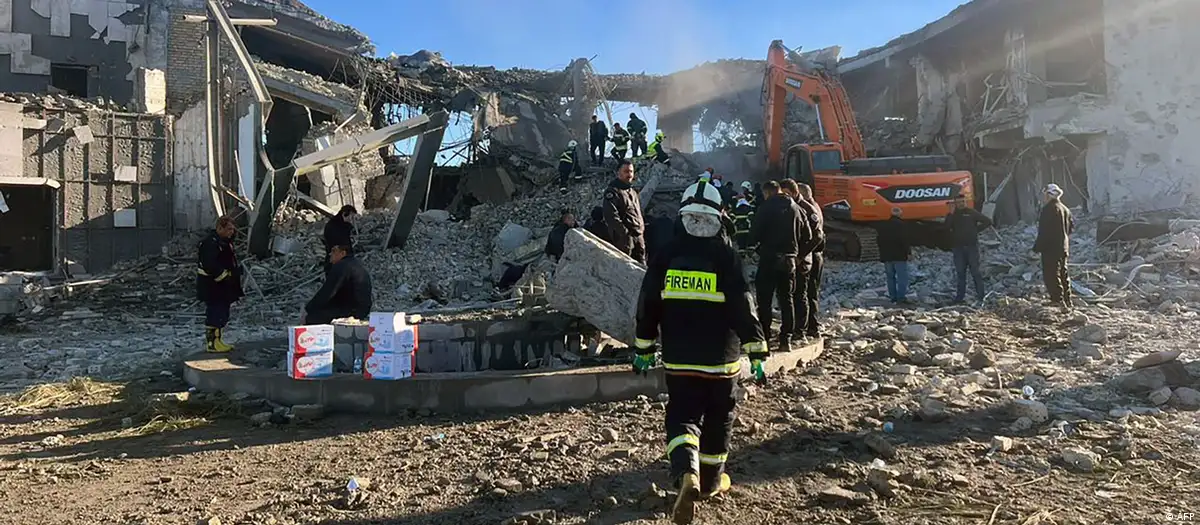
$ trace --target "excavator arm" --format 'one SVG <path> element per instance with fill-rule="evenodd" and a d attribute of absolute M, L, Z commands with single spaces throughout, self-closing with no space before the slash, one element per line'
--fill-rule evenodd
<path fill-rule="evenodd" d="M 783 127 L 786 110 L 787 94 L 791 94 L 815 107 L 825 141 L 841 144 L 844 160 L 852 160 L 866 157 L 866 150 L 847 94 L 839 79 L 823 70 L 816 70 L 811 73 L 798 71 L 787 61 L 787 51 L 781 40 L 774 40 L 770 46 L 764 88 L 766 92 L 764 132 L 768 156 L 768 167 L 777 174 L 782 170 L 783 140 Z"/>

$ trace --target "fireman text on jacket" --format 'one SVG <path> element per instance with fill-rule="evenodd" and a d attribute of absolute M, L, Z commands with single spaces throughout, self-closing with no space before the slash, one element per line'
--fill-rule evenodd
<path fill-rule="evenodd" d="M 662 297 L 666 299 L 697 300 L 715 302 L 724 302 L 725 298 L 722 292 L 717 291 L 716 273 L 697 271 L 676 270 L 672 269 L 667 271 L 663 288 Z"/>

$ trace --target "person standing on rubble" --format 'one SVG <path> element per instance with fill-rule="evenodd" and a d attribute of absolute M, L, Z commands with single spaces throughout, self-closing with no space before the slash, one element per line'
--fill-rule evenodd
<path fill-rule="evenodd" d="M 797 319 L 797 326 L 803 328 L 805 336 L 811 339 L 815 339 L 821 336 L 818 317 L 820 293 L 824 264 L 824 257 L 823 253 L 826 247 L 826 239 L 824 228 L 823 213 L 820 206 L 814 198 L 811 186 L 804 183 L 797 183 L 798 203 L 803 203 L 802 207 L 808 220 L 808 224 L 813 235 L 813 242 L 811 250 L 812 263 L 804 287 L 806 308 L 804 312 L 806 317 Z"/>
<path fill-rule="evenodd" d="M 672 523 L 686 525 L 694 520 L 697 501 L 729 491 L 732 482 L 725 470 L 739 389 L 737 382 L 741 371 L 740 352 L 749 354 L 752 376 L 761 383 L 766 381 L 764 366 L 769 354 L 739 258 L 733 248 L 721 239 L 720 194 L 708 183 L 697 182 L 685 190 L 680 211 L 681 230 L 663 252 L 652 259 L 642 282 L 636 314 L 634 372 L 645 375 L 658 363 L 657 339 L 661 339 L 661 355 L 669 397 L 666 409 L 666 454 L 670 463 L 670 478 L 679 492 L 671 508 Z"/>
<path fill-rule="evenodd" d="M 993 223 L 986 216 L 966 204 L 966 198 L 960 195 L 951 202 L 951 214 L 945 219 L 950 231 L 956 278 L 956 292 L 954 303 L 961 303 L 965 300 L 966 288 L 966 273 L 970 271 L 978 301 L 982 303 L 985 297 L 985 286 L 980 267 L 980 255 L 978 240 L 980 230 L 990 227 Z"/>
<path fill-rule="evenodd" d="M 782 192 L 794 202 L 800 210 L 801 218 L 805 222 L 809 236 L 805 239 L 798 239 L 798 248 L 796 278 L 792 296 L 792 302 L 794 310 L 794 328 L 792 333 L 793 339 L 799 339 L 805 337 L 809 317 L 809 296 L 808 291 L 814 266 L 815 251 L 819 242 L 823 241 L 823 234 L 817 212 L 812 205 L 801 196 L 799 186 L 793 179 L 785 179 L 779 182 Z"/>
<path fill-rule="evenodd" d="M 749 181 L 743 181 L 740 185 L 742 192 L 742 196 L 752 208 L 757 208 L 759 201 L 758 196 L 753 184 Z"/>
<path fill-rule="evenodd" d="M 646 139 L 648 131 L 647 124 L 642 120 L 638 118 L 636 114 L 630 113 L 627 127 L 631 136 L 632 144 L 632 158 L 637 158 L 647 150 L 647 144 Z"/>
<path fill-rule="evenodd" d="M 333 246 L 341 245 L 350 247 L 351 253 L 353 250 L 355 229 L 353 223 L 359 214 L 353 205 L 344 205 L 335 216 L 328 221 L 323 230 L 323 239 L 326 257 L 324 264 L 324 272 L 327 276 L 332 266 L 328 255 Z"/>
<path fill-rule="evenodd" d="M 351 317 L 362 320 L 368 319 L 372 306 L 372 286 L 370 277 L 366 269 L 350 250 L 348 246 L 336 245 L 331 248 L 330 256 L 333 266 L 323 285 L 305 306 L 305 314 L 301 324 L 327 324 L 336 319 Z"/>
<path fill-rule="evenodd" d="M 756 211 L 751 231 L 751 241 L 758 244 L 759 266 L 755 276 L 758 316 L 764 335 L 769 339 L 772 335 L 772 299 L 778 302 L 781 313 L 781 329 L 778 336 L 780 352 L 789 352 L 796 322 L 793 295 L 796 283 L 798 261 L 801 247 L 809 242 L 811 234 L 799 208 L 795 202 L 782 192 L 778 182 L 770 181 L 763 186 L 765 199 Z"/>
<path fill-rule="evenodd" d="M 228 216 L 222 216 L 217 221 L 214 231 L 198 245 L 198 254 L 196 283 L 198 300 L 205 304 L 205 330 L 206 352 L 223 353 L 230 351 L 234 348 L 223 341 L 224 330 L 230 318 L 231 305 L 244 295 L 241 283 L 241 270 L 237 260 L 232 241 L 237 229 L 233 219 Z"/>
<path fill-rule="evenodd" d="M 901 304 L 908 303 L 907 292 L 909 281 L 909 275 L 908 262 L 911 255 L 911 244 L 908 238 L 908 227 L 902 218 L 902 209 L 897 207 L 892 209 L 890 219 L 876 225 L 878 236 L 878 245 L 880 260 L 884 265 L 889 299 L 894 303 Z"/>
<path fill-rule="evenodd" d="M 599 239 L 611 243 L 609 236 L 609 232 L 607 226 L 604 221 L 604 206 L 595 206 L 591 211 L 588 219 L 584 225 L 584 229 L 590 232 Z"/>
<path fill-rule="evenodd" d="M 619 122 L 614 122 L 613 126 L 612 137 L 613 147 L 611 151 L 612 156 L 619 163 L 624 161 L 629 150 L 630 136 L 629 132 L 624 129 Z"/>
<path fill-rule="evenodd" d="M 593 165 L 599 166 L 602 165 L 605 154 L 605 147 L 609 137 L 607 125 L 604 121 L 598 119 L 597 115 L 592 115 L 592 120 L 589 127 L 589 138 L 590 154 Z"/>
<path fill-rule="evenodd" d="M 751 241 L 750 236 L 754 215 L 754 209 L 745 198 L 740 198 L 731 212 L 734 226 L 733 233 L 733 237 L 741 255 L 745 256 L 751 247 Z"/>
<path fill-rule="evenodd" d="M 603 199 L 603 210 L 604 222 L 608 228 L 608 241 L 617 249 L 640 263 L 645 263 L 645 243 L 644 234 L 645 224 L 642 214 L 639 193 L 631 186 L 635 176 L 632 161 L 626 160 L 619 165 L 616 178 L 611 182 L 605 191 Z"/>
<path fill-rule="evenodd" d="M 560 156 L 558 167 L 560 187 L 561 191 L 566 191 L 568 179 L 573 172 L 577 178 L 582 178 L 582 168 L 578 161 L 577 153 L 577 141 L 570 139 L 566 148 Z"/>
<path fill-rule="evenodd" d="M 553 227 L 548 236 L 546 245 L 544 250 L 546 255 L 556 262 L 562 257 L 565 246 L 565 236 L 569 230 L 577 227 L 575 216 L 571 211 L 565 209 L 560 211 L 560 221 Z"/>
<path fill-rule="evenodd" d="M 1066 267 L 1069 254 L 1070 236 L 1073 232 L 1073 219 L 1070 209 L 1061 202 L 1063 191 L 1058 185 L 1051 183 L 1044 190 L 1045 204 L 1041 212 L 1038 227 L 1038 233 L 1033 250 L 1041 255 L 1044 282 L 1052 304 L 1070 308 L 1072 304 L 1070 282 Z"/>
<path fill-rule="evenodd" d="M 657 131 L 655 137 L 654 142 L 652 142 L 643 158 L 650 159 L 663 164 L 670 165 L 670 157 L 666 152 L 663 143 L 665 139 L 665 134 L 661 131 Z"/>

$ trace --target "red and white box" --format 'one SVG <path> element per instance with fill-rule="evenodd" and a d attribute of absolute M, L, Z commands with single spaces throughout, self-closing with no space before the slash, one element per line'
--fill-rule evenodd
<path fill-rule="evenodd" d="M 414 354 L 410 353 L 386 352 L 368 349 L 364 363 L 363 372 L 364 378 L 372 380 L 395 380 L 412 378 L 414 366 Z"/>
<path fill-rule="evenodd" d="M 334 327 L 329 325 L 290 326 L 288 332 L 288 376 L 294 379 L 315 379 L 333 376 L 334 351 Z"/>

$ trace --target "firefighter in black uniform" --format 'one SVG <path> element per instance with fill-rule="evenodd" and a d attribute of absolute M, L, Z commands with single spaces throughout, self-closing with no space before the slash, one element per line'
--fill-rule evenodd
<path fill-rule="evenodd" d="M 780 351 L 790 351 L 790 345 L 795 327 L 793 296 L 801 247 L 810 242 L 811 234 L 799 208 L 794 201 L 781 192 L 779 183 L 771 181 L 763 185 L 764 200 L 757 208 L 751 231 L 752 242 L 758 244 L 759 266 L 755 278 L 758 314 L 764 334 L 770 339 L 772 324 L 772 298 L 778 301 L 781 314 L 781 328 L 778 338 Z"/>
<path fill-rule="evenodd" d="M 229 352 L 234 348 L 223 341 L 223 334 L 230 317 L 231 305 L 244 295 L 241 284 L 241 272 L 231 240 L 237 231 L 232 217 L 224 216 L 217 220 L 214 232 L 199 244 L 196 282 L 198 299 L 205 304 L 205 331 L 206 351 L 217 353 Z"/>
<path fill-rule="evenodd" d="M 657 363 L 656 339 L 662 338 L 662 358 L 669 397 L 666 413 L 666 449 L 672 478 L 680 491 L 671 511 L 674 524 L 691 524 L 697 500 L 727 491 L 732 483 L 723 470 L 728 453 L 736 403 L 737 378 L 741 373 L 740 350 L 749 354 L 752 375 L 760 382 L 765 380 L 764 364 L 768 351 L 738 255 L 720 236 L 720 194 L 709 183 L 699 182 L 686 189 L 680 214 L 683 229 L 661 255 L 652 259 L 642 284 L 637 310 L 634 371 L 644 374 Z"/>
<path fill-rule="evenodd" d="M 577 157 L 577 141 L 570 139 L 566 148 L 560 156 L 558 167 L 560 188 L 565 191 L 567 187 L 568 178 L 574 171 L 576 178 L 582 178 L 582 168 Z"/>
<path fill-rule="evenodd" d="M 744 256 L 751 246 L 750 237 L 754 214 L 754 209 L 745 198 L 739 198 L 732 211 L 732 215 L 734 227 L 733 236 L 740 253 Z"/>
<path fill-rule="evenodd" d="M 634 179 L 634 169 L 631 161 L 621 161 L 616 177 L 605 191 L 603 199 L 604 221 L 609 230 L 608 240 L 615 248 L 641 263 L 645 263 L 646 249 L 644 235 L 645 225 L 642 214 L 639 193 L 631 187 Z"/>
<path fill-rule="evenodd" d="M 608 139 L 608 128 L 604 121 L 598 119 L 597 115 L 593 115 L 591 123 L 589 127 L 589 151 L 591 158 L 593 164 L 598 166 L 602 164 L 604 155 L 605 146 Z"/>
<path fill-rule="evenodd" d="M 630 133 L 624 129 L 619 122 L 615 122 L 611 139 L 613 146 L 611 153 L 614 159 L 619 163 L 625 160 L 627 154 L 629 149 L 630 139 Z"/>
<path fill-rule="evenodd" d="M 644 121 L 638 118 L 636 114 L 630 112 L 630 118 L 628 122 L 627 127 L 632 139 L 632 157 L 635 158 L 647 151 L 647 143 L 646 139 L 648 131 L 648 126 Z"/>
<path fill-rule="evenodd" d="M 824 264 L 824 258 L 823 253 L 826 246 L 826 238 L 823 227 L 823 212 L 814 197 L 810 186 L 800 182 L 798 185 L 800 200 L 807 204 L 803 209 L 808 215 L 808 219 L 814 239 L 812 251 L 812 263 L 805 288 L 806 308 L 806 319 L 797 319 L 797 327 L 803 326 L 806 337 L 815 338 L 821 337 L 818 319 L 820 288 Z"/>

